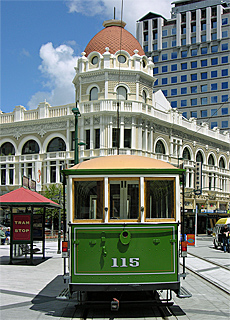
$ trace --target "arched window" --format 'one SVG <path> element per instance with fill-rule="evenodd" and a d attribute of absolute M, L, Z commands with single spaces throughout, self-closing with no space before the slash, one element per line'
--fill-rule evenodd
<path fill-rule="evenodd" d="M 121 86 L 120 85 L 117 89 L 117 100 L 127 100 L 127 89 L 125 87 Z"/>
<path fill-rule="evenodd" d="M 223 158 L 221 157 L 219 161 L 219 168 L 223 168 L 224 170 L 225 166 L 225 163 Z"/>
<path fill-rule="evenodd" d="M 198 151 L 198 152 L 196 156 L 196 162 L 200 162 L 203 163 L 203 157 L 201 151 Z"/>
<path fill-rule="evenodd" d="M 39 153 L 39 146 L 37 142 L 33 140 L 28 140 L 30 141 L 27 141 L 24 145 L 22 149 L 22 154 L 35 154 Z"/>
<path fill-rule="evenodd" d="M 98 88 L 97 87 L 93 87 L 90 91 L 90 101 L 97 100 L 98 100 Z"/>
<path fill-rule="evenodd" d="M 155 153 L 165 154 L 165 148 L 163 142 L 160 140 L 158 140 L 156 144 L 155 151 Z"/>
<path fill-rule="evenodd" d="M 208 160 L 208 164 L 214 166 L 215 164 L 214 158 L 212 154 L 210 154 Z"/>
<path fill-rule="evenodd" d="M 142 102 L 145 103 L 147 102 L 147 95 L 145 90 L 143 90 L 142 97 Z"/>
<path fill-rule="evenodd" d="M 183 159 L 187 160 L 191 160 L 191 156 L 188 148 L 186 146 L 183 151 L 183 156 L 182 154 Z"/>
<path fill-rule="evenodd" d="M 15 155 L 15 149 L 13 145 L 11 145 L 13 144 L 9 142 L 5 142 L 5 144 L 4 142 L 0 148 L 0 155 L 2 156 Z"/>
<path fill-rule="evenodd" d="M 53 139 L 49 142 L 47 149 L 47 152 L 65 151 L 66 151 L 66 145 L 62 138 L 57 137 Z"/>

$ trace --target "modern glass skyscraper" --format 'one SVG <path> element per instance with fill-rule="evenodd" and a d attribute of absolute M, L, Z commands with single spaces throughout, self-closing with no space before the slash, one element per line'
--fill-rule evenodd
<path fill-rule="evenodd" d="M 154 91 L 161 89 L 170 102 L 172 107 L 176 108 L 183 113 L 184 117 L 189 118 L 194 117 L 198 119 L 198 123 L 206 122 L 208 121 L 210 128 L 218 127 L 221 131 L 230 130 L 230 0 L 223 1 L 219 0 L 182 0 L 184 1 L 173 1 L 174 6 L 171 12 L 171 19 L 168 20 L 158 14 L 150 12 L 140 19 L 137 23 L 137 39 L 142 46 L 147 56 L 151 57 L 155 65 L 153 72 L 157 80 L 154 87 Z"/>

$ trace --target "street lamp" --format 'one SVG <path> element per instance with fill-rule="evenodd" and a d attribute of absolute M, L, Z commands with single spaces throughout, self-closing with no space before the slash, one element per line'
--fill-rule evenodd
<path fill-rule="evenodd" d="M 81 145 L 78 142 L 78 117 L 81 115 L 76 102 L 76 107 L 72 109 L 72 111 L 75 117 L 75 147 L 74 160 L 74 164 L 78 164 L 79 163 L 78 146 L 79 145 Z"/>

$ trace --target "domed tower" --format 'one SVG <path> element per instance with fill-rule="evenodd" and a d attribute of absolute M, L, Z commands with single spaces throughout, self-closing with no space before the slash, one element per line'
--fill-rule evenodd
<path fill-rule="evenodd" d="M 76 75 L 73 81 L 76 89 L 76 99 L 79 103 L 94 100 L 105 100 L 109 99 L 116 100 L 118 91 L 121 100 L 134 101 L 152 100 L 152 89 L 154 81 L 152 75 L 153 63 L 146 57 L 142 48 L 137 40 L 131 33 L 124 29 L 125 23 L 118 20 L 108 20 L 103 23 L 104 29 L 95 35 L 90 41 L 82 54 L 82 58 L 78 59 L 78 64 L 76 68 Z"/>
<path fill-rule="evenodd" d="M 118 20 L 108 20 L 103 23 L 104 29 L 99 32 L 90 40 L 77 64 L 75 68 L 76 72 L 73 82 L 75 86 L 76 94 L 76 101 L 81 114 L 79 121 L 80 134 L 79 137 L 86 145 L 80 149 L 80 159 L 82 160 L 103 155 L 116 154 L 116 150 L 118 143 L 123 153 L 129 153 L 131 149 L 143 148 L 138 141 L 138 134 L 136 130 L 138 125 L 138 121 L 135 116 L 139 114 L 143 107 L 147 108 L 147 105 L 152 105 L 153 101 L 153 84 L 156 79 L 152 76 L 154 64 L 151 59 L 146 57 L 144 52 L 138 41 L 131 33 L 124 29 L 126 24 L 122 21 Z M 117 123 L 117 109 L 119 109 L 119 129 Z M 119 140 L 115 138 L 119 133 Z"/>

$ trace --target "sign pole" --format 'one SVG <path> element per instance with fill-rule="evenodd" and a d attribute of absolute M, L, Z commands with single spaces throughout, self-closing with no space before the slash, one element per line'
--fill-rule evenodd
<path fill-rule="evenodd" d="M 61 206 L 59 209 L 59 220 L 58 235 L 58 248 L 57 253 L 60 254 L 61 252 Z M 59 190 L 59 205 L 61 205 L 61 190 Z"/>
<path fill-rule="evenodd" d="M 31 225 L 30 232 L 31 230 L 30 239 L 30 264 L 33 264 L 33 207 L 31 207 L 30 217 Z"/>
<path fill-rule="evenodd" d="M 43 227 L 42 225 L 43 230 L 43 234 L 42 247 L 43 259 L 45 259 L 45 218 L 46 208 L 44 205 L 43 212 L 43 221 L 42 219 Z"/>
<path fill-rule="evenodd" d="M 11 229 L 10 240 L 10 263 L 8 264 L 12 264 L 13 252 L 13 240 L 12 236 L 13 226 L 13 211 L 11 206 L 10 209 L 11 223 L 11 227 L 10 231 Z"/>
<path fill-rule="evenodd" d="M 195 247 L 197 247 L 197 238 L 196 240 L 197 234 L 197 219 L 198 211 L 198 207 L 196 204 L 195 218 Z"/>

